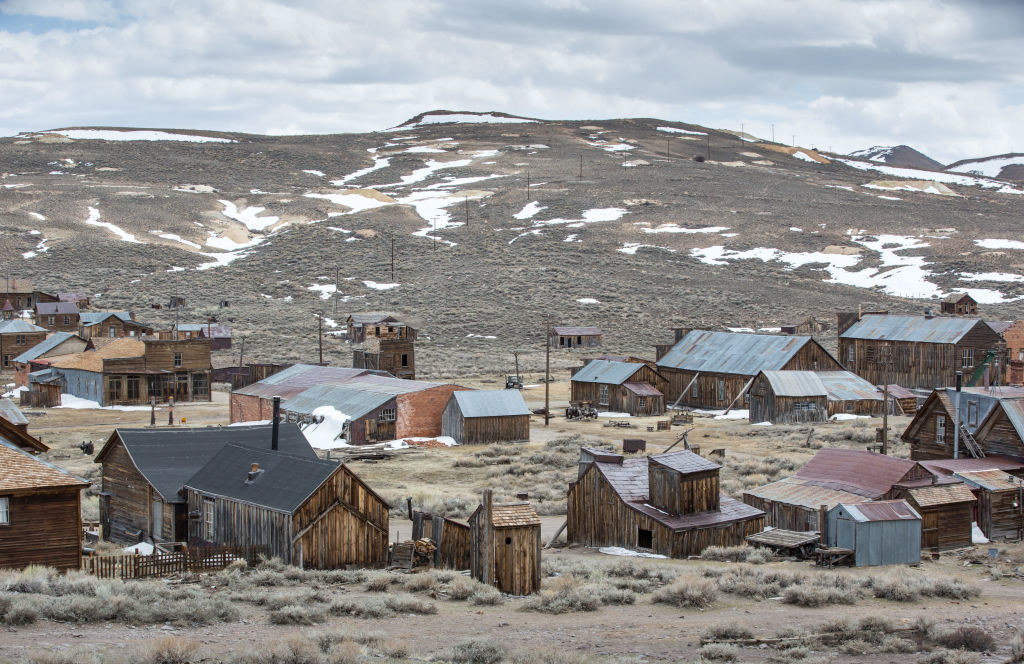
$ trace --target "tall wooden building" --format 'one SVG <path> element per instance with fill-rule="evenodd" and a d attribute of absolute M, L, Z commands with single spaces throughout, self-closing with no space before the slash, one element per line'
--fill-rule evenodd
<path fill-rule="evenodd" d="M 415 342 L 410 339 L 399 338 L 393 339 L 384 339 L 371 336 L 357 348 L 353 349 L 353 368 L 359 369 L 376 370 L 386 372 L 398 378 L 410 380 L 415 380 Z"/>
<path fill-rule="evenodd" d="M 417 337 L 417 329 L 392 314 L 381 312 L 368 312 L 366 313 L 355 313 L 348 316 L 346 320 L 347 339 L 350 343 L 361 344 L 372 338 L 382 340 L 390 340 L 415 341 Z"/>
<path fill-rule="evenodd" d="M 477 444 L 527 442 L 530 436 L 530 412 L 519 390 L 508 389 L 504 390 L 462 390 L 453 392 L 442 414 L 441 434 L 453 438 L 458 444 Z"/>
<path fill-rule="evenodd" d="M 955 455 L 955 441 L 959 446 L 959 457 L 977 456 L 970 439 L 977 441 L 981 453 L 985 455 L 1007 455 L 1024 459 L 1024 443 L 1020 440 L 1024 432 L 1024 416 L 1016 416 L 1018 404 L 1024 404 L 1024 389 L 1008 387 L 989 388 L 965 388 L 960 394 L 959 423 L 960 429 L 954 441 L 956 422 L 956 390 L 949 388 L 933 390 L 900 437 L 911 446 L 910 457 L 915 460 L 952 459 Z"/>
<path fill-rule="evenodd" d="M 344 464 L 308 456 L 227 444 L 183 485 L 188 507 L 188 541 L 194 545 L 262 546 L 268 555 L 303 568 L 332 569 L 350 566 L 371 567 L 382 566 L 387 560 L 389 524 L 389 505 Z"/>
<path fill-rule="evenodd" d="M 80 324 L 80 314 L 77 304 L 72 302 L 37 302 L 35 306 L 35 319 L 37 324 L 52 332 L 78 332 Z"/>
<path fill-rule="evenodd" d="M 571 393 L 570 400 L 576 402 L 589 402 L 599 409 L 614 412 L 624 412 L 634 416 L 660 415 L 665 412 L 665 392 L 669 381 L 658 371 L 647 364 L 599 359 L 594 359 L 572 374 L 570 386 Z"/>
<path fill-rule="evenodd" d="M 690 407 L 712 409 L 724 409 L 735 403 L 739 407 L 746 407 L 743 399 L 758 372 L 766 370 L 801 370 L 820 371 L 841 370 L 839 363 L 815 340 L 807 336 L 766 335 L 682 329 L 676 329 L 676 343 L 668 349 L 660 345 L 657 366 L 660 373 L 668 379 L 666 402 L 677 402 Z"/>
<path fill-rule="evenodd" d="M 762 531 L 764 524 L 764 511 L 719 494 L 719 465 L 688 451 L 682 451 L 631 459 L 615 454 L 584 448 L 581 452 L 579 478 L 570 485 L 567 496 L 567 538 L 569 542 L 586 546 L 613 546 L 648 551 L 677 558 L 698 554 L 710 545 L 731 546 L 743 544 L 746 536 Z"/>
<path fill-rule="evenodd" d="M 116 429 L 95 458 L 95 462 L 101 464 L 102 490 L 100 497 L 100 521 L 104 539 L 124 543 L 136 543 L 148 537 L 156 541 L 184 541 L 188 538 L 186 501 L 181 491 L 185 483 L 211 460 L 225 445 L 232 444 L 255 450 L 271 450 L 274 446 L 272 424 L 235 427 Z M 296 425 L 281 423 L 279 430 L 277 447 L 282 453 L 316 459 L 315 453 Z"/>
<path fill-rule="evenodd" d="M 89 483 L 33 456 L 5 438 L 0 436 L 0 568 L 19 568 L 31 565 L 43 565 L 63 570 L 80 569 L 81 563 L 81 490 L 88 487 Z"/>
<path fill-rule="evenodd" d="M 44 341 L 47 335 L 46 329 L 21 320 L 12 319 L 0 321 L 0 370 L 7 371 L 14 369 L 14 358 Z"/>
<path fill-rule="evenodd" d="M 841 329 L 839 337 L 839 358 L 846 368 L 874 384 L 896 383 L 908 388 L 935 388 L 955 385 L 955 372 L 963 372 L 965 385 L 983 384 L 986 369 L 991 382 L 997 382 L 1002 374 L 1004 344 L 1000 336 L 984 321 L 971 318 L 897 315 L 865 314 L 845 330 Z"/>
<path fill-rule="evenodd" d="M 85 338 L 102 337 L 110 338 L 129 337 L 139 337 L 155 332 L 153 327 L 135 320 L 132 312 L 119 311 L 113 312 L 81 312 L 79 316 L 80 320 L 79 334 Z"/>

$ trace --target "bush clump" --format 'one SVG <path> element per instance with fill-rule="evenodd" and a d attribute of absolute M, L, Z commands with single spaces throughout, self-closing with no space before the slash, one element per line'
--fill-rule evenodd
<path fill-rule="evenodd" d="M 537 596 L 527 601 L 523 606 L 523 610 L 529 610 L 553 614 L 561 614 L 573 612 L 588 612 L 597 610 L 602 604 L 599 594 L 594 591 L 592 586 L 582 586 L 574 576 L 559 576 L 546 584 Z"/>
<path fill-rule="evenodd" d="M 711 605 L 717 600 L 718 588 L 716 583 L 704 577 L 694 574 L 684 574 L 656 592 L 653 597 L 653 602 L 669 604 L 673 606 L 689 608 L 705 608 Z"/>
<path fill-rule="evenodd" d="M 462 640 L 452 646 L 446 656 L 446 661 L 456 664 L 497 664 L 505 658 L 506 650 L 501 644 L 488 640 L 478 638 Z"/>

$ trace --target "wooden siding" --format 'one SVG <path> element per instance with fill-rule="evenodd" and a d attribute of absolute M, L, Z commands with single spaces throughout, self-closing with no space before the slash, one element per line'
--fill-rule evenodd
<path fill-rule="evenodd" d="M 690 555 L 697 555 L 709 546 L 734 546 L 744 544 L 746 536 L 763 530 L 765 520 L 762 516 L 705 528 L 674 532 L 656 520 L 633 509 L 622 501 L 598 470 L 592 464 L 581 478 L 570 486 L 567 498 L 567 538 L 569 542 L 591 547 L 610 546 L 638 549 L 638 530 L 651 531 L 653 552 L 675 558 L 684 558 Z"/>
<path fill-rule="evenodd" d="M 983 361 L 987 351 L 1000 347 L 1003 339 L 984 323 L 977 325 L 956 344 L 874 340 L 840 338 L 838 342 L 839 358 L 846 368 L 876 385 L 897 384 L 909 388 L 932 388 L 954 386 L 956 370 L 962 371 L 965 378 L 969 378 L 977 366 Z M 965 366 L 962 362 L 963 352 L 973 352 L 973 363 Z M 998 356 L 991 373 L 994 379 L 1002 373 Z M 891 357 L 891 363 L 885 364 L 886 359 Z"/>
<path fill-rule="evenodd" d="M 61 570 L 80 569 L 81 562 L 81 489 L 73 488 L 10 496 L 10 525 L 0 526 L 0 567 L 20 568 L 33 564 L 49 566 Z"/>
<path fill-rule="evenodd" d="M 1008 418 L 1001 406 L 997 404 L 994 411 L 977 433 L 976 438 L 986 454 L 997 454 L 1009 456 L 1020 459 L 1024 457 L 1024 442 Z"/>
<path fill-rule="evenodd" d="M 829 416 L 829 406 L 826 395 L 801 397 L 778 396 L 773 390 L 771 384 L 763 374 L 759 374 L 751 386 L 749 394 L 749 422 L 756 423 L 768 421 L 774 424 L 783 423 L 789 424 L 826 421 Z"/>
<path fill-rule="evenodd" d="M 1021 489 L 1009 489 L 994 491 L 980 488 L 973 491 L 978 499 L 976 521 L 987 538 L 994 541 L 999 540 L 1020 541 L 1024 535 L 1024 494 Z"/>
<path fill-rule="evenodd" d="M 802 532 L 819 531 L 819 510 L 792 504 L 764 499 L 745 492 L 742 497 L 743 502 L 765 512 L 764 525 L 780 529 Z"/>
<path fill-rule="evenodd" d="M 397 378 L 415 380 L 415 343 L 410 340 L 391 340 L 383 339 L 376 343 L 371 343 L 368 348 L 353 350 L 353 368 L 373 369 L 387 371 Z"/>
<path fill-rule="evenodd" d="M 268 556 L 275 556 L 287 563 L 292 563 L 290 540 L 291 526 L 291 515 L 227 498 L 216 496 L 207 496 L 199 492 L 189 489 L 187 495 L 189 518 L 189 545 L 264 546 Z M 210 504 L 204 498 L 212 499 L 214 529 L 213 538 L 207 538 L 204 528 L 205 510 L 210 508 Z"/>
<path fill-rule="evenodd" d="M 665 396 L 659 397 L 648 396 L 640 397 L 622 385 L 570 381 L 570 401 L 589 402 L 613 412 L 625 412 L 635 416 L 657 416 L 665 413 Z M 669 388 L 669 380 L 646 364 L 642 365 L 630 378 L 630 382 L 646 382 L 664 394 Z M 602 385 L 607 387 L 608 395 L 607 403 L 603 403 L 600 397 Z M 640 398 L 644 400 L 640 406 Z"/>
<path fill-rule="evenodd" d="M 496 587 L 503 592 L 519 596 L 528 595 L 539 591 L 541 583 L 541 525 L 537 524 L 532 526 L 500 527 L 493 527 L 493 550 L 491 554 L 491 568 L 493 572 L 493 580 L 479 579 Z M 484 532 L 485 525 L 482 520 L 482 510 L 477 510 L 469 519 L 471 569 L 474 574 L 482 573 L 482 566 L 479 560 L 473 565 L 474 556 L 478 557 L 486 539 Z"/>
<path fill-rule="evenodd" d="M 972 503 L 965 502 L 925 506 L 919 505 L 909 493 L 902 497 L 922 516 L 921 545 L 922 549 L 935 549 L 940 550 L 970 547 L 972 543 Z"/>
<path fill-rule="evenodd" d="M 45 340 L 47 335 L 46 331 L 32 332 L 0 334 L 0 369 L 5 371 L 14 369 L 13 358 L 32 348 Z M 17 343 L 20 339 L 22 343 Z"/>
<path fill-rule="evenodd" d="M 104 506 L 101 511 L 101 527 L 106 538 L 113 542 L 124 543 L 135 543 L 139 541 L 137 534 L 140 530 L 145 534 L 150 534 L 151 487 L 143 475 L 138 471 L 126 450 L 122 441 L 118 437 L 104 457 L 101 471 L 103 492 L 107 495 L 101 499 Z"/>
<path fill-rule="evenodd" d="M 720 505 L 719 479 L 717 470 L 700 473 L 683 474 L 678 471 L 664 466 L 648 457 L 648 479 L 650 490 L 650 504 L 672 514 L 687 514 L 719 509 Z"/>
<path fill-rule="evenodd" d="M 442 415 L 441 435 L 453 437 L 459 444 L 481 444 L 511 442 L 529 441 L 530 415 L 484 417 L 464 418 L 455 399 L 451 397 Z"/>

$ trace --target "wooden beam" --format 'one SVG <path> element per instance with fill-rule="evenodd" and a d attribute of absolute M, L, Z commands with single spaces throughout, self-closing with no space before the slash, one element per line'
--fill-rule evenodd
<path fill-rule="evenodd" d="M 698 371 L 690 382 L 682 391 L 679 396 L 674 403 L 670 406 L 668 410 L 674 410 L 690 388 L 697 380 L 700 375 Z"/>
<path fill-rule="evenodd" d="M 745 394 L 752 384 L 756 377 L 756 376 L 750 379 L 740 391 L 736 396 L 732 402 L 723 414 L 723 416 L 729 413 L 738 400 Z"/>
<path fill-rule="evenodd" d="M 331 504 L 305 527 L 295 535 L 292 537 L 291 542 L 293 546 L 301 537 L 337 507 L 341 505 L 340 500 L 336 500 Z"/>

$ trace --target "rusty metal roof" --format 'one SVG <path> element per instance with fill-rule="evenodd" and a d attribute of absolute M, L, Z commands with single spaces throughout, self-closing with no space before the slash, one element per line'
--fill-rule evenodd
<path fill-rule="evenodd" d="M 987 470 L 968 472 L 956 472 L 953 476 L 962 480 L 969 486 L 980 488 L 991 491 L 1016 490 L 1020 489 L 1024 482 L 1004 471 L 992 469 L 993 470 Z"/>
<path fill-rule="evenodd" d="M 688 514 L 669 514 L 653 506 L 641 501 L 626 502 L 628 506 L 635 510 L 648 516 L 674 531 L 681 531 L 699 528 L 705 528 L 759 517 L 764 515 L 764 511 L 723 495 L 720 499 L 720 506 L 719 510 L 713 510 Z"/>
<path fill-rule="evenodd" d="M 1024 462 L 1007 456 L 999 455 L 988 455 L 983 458 L 970 458 L 929 460 L 920 462 L 930 473 L 937 475 L 944 475 L 959 474 L 965 472 L 973 472 L 995 470 L 1011 471 L 1024 469 Z"/>
<path fill-rule="evenodd" d="M 870 498 L 877 498 L 887 493 L 894 485 L 898 483 L 917 465 L 914 461 L 896 458 L 869 451 L 828 448 L 821 450 L 802 468 L 795 474 L 798 477 L 824 487 L 852 493 Z"/>
<path fill-rule="evenodd" d="M 658 390 L 649 383 L 643 382 L 638 382 L 628 381 L 622 384 L 628 390 L 639 396 L 650 397 L 654 397 L 663 396 L 663 393 Z"/>
<path fill-rule="evenodd" d="M 974 502 L 976 499 L 966 484 L 962 482 L 939 484 L 928 486 L 910 488 L 906 491 L 920 507 L 924 507 L 963 502 Z"/>
<path fill-rule="evenodd" d="M 599 328 L 591 326 L 556 326 L 552 328 L 556 335 L 565 336 L 600 336 L 602 333 Z"/>
<path fill-rule="evenodd" d="M 766 335 L 698 330 L 693 330 L 676 343 L 668 353 L 657 362 L 657 366 L 692 371 L 735 374 L 753 376 L 763 370 L 781 370 L 807 343 L 814 343 L 810 336 Z"/>
<path fill-rule="evenodd" d="M 934 317 L 907 315 L 879 314 L 865 314 L 861 319 L 841 334 L 841 338 L 935 343 L 940 344 L 955 344 L 978 325 L 986 325 L 982 320 L 958 317 Z"/>
<path fill-rule="evenodd" d="M 744 491 L 744 495 L 750 495 L 765 500 L 795 505 L 810 509 L 817 509 L 824 504 L 830 509 L 841 503 L 848 504 L 869 501 L 868 497 L 837 489 L 825 487 L 797 477 L 789 477 L 766 485 Z"/>
<path fill-rule="evenodd" d="M 639 370 L 645 368 L 645 364 L 596 359 L 589 362 L 572 376 L 571 381 L 579 383 L 595 383 L 615 385 L 621 385 L 634 376 Z"/>
<path fill-rule="evenodd" d="M 917 395 L 912 391 L 899 385 L 893 384 L 888 385 L 889 397 L 896 399 L 902 399 L 917 398 Z M 883 387 L 879 386 L 877 390 L 881 391 Z"/>
<path fill-rule="evenodd" d="M 290 398 L 311 387 L 324 384 L 340 384 L 367 373 L 367 370 L 341 367 L 329 367 L 304 364 L 295 364 L 264 379 L 245 387 L 235 390 L 234 393 L 238 394 L 268 398 L 275 396 Z"/>
<path fill-rule="evenodd" d="M 842 505 L 855 520 L 862 522 L 887 521 L 921 520 L 920 516 L 905 500 L 893 500 L 889 501 L 877 501 L 865 502 L 851 505 L 846 504 Z"/>

